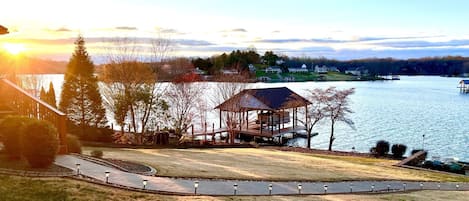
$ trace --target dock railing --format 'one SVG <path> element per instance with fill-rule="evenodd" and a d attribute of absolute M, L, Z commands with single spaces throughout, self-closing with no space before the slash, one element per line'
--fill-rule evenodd
<path fill-rule="evenodd" d="M 33 96 L 12 82 L 4 78 L 0 78 L 0 94 L 5 104 L 9 106 L 13 111 L 20 115 L 26 116 L 32 118 L 49 121 L 56 127 L 58 132 L 59 146 L 59 153 L 62 154 L 67 153 L 66 130 L 66 114 L 60 111 L 52 106 L 41 100 Z"/>

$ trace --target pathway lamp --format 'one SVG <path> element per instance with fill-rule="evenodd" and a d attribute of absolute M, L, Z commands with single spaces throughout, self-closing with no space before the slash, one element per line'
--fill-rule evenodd
<path fill-rule="evenodd" d="M 422 182 L 418 185 L 420 185 L 420 189 L 423 189 L 423 183 Z"/>
<path fill-rule="evenodd" d="M 387 190 L 389 193 L 390 189 L 390 184 L 388 184 L 387 186 Z"/>
<path fill-rule="evenodd" d="M 109 183 L 109 180 L 110 172 L 108 171 L 105 172 L 106 183 Z"/>
<path fill-rule="evenodd" d="M 371 192 L 374 192 L 375 185 L 373 183 L 371 186 Z"/>
<path fill-rule="evenodd" d="M 456 184 L 456 190 L 459 190 L 459 184 Z"/>
<path fill-rule="evenodd" d="M 403 184 L 403 190 L 406 191 L 406 185 L 408 184 L 404 183 Z"/>
<path fill-rule="evenodd" d="M 325 185 L 323 186 L 324 192 L 324 194 L 327 194 L 328 186 L 329 185 Z"/>
<path fill-rule="evenodd" d="M 353 191 L 353 183 L 350 183 L 349 187 L 350 189 L 350 193 L 354 192 Z"/>
<path fill-rule="evenodd" d="M 194 183 L 194 194 L 197 195 L 197 190 L 199 185 L 199 181 L 197 179 Z"/>
<path fill-rule="evenodd" d="M 298 194 L 301 194 L 302 186 L 302 185 L 300 182 L 297 186 L 298 190 Z"/>
<path fill-rule="evenodd" d="M 441 183 L 439 181 L 437 185 L 438 189 L 439 191 L 441 188 Z"/>
<path fill-rule="evenodd" d="M 273 186 L 271 182 L 268 187 L 269 193 L 270 196 L 272 194 Z"/>
<path fill-rule="evenodd" d="M 144 179 L 142 182 L 143 184 L 143 190 L 145 190 L 147 185 L 148 180 Z"/>
<path fill-rule="evenodd" d="M 236 183 L 234 183 L 233 187 L 234 191 L 234 195 L 238 194 L 237 193 L 238 188 L 238 184 Z"/>
<path fill-rule="evenodd" d="M 80 174 L 80 165 L 81 167 L 80 163 L 76 163 L 76 168 L 77 176 L 81 175 Z"/>

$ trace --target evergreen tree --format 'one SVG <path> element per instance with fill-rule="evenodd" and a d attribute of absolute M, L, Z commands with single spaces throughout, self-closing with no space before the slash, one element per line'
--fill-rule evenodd
<path fill-rule="evenodd" d="M 39 99 L 45 102 L 47 102 L 47 97 L 48 99 L 47 94 L 43 86 L 41 86 L 39 98 L 41 98 Z"/>
<path fill-rule="evenodd" d="M 46 102 L 48 103 L 55 108 L 57 107 L 56 98 L 54 87 L 52 82 L 50 82 L 49 86 L 49 90 L 47 91 L 46 96 L 47 97 Z"/>
<path fill-rule="evenodd" d="M 105 114 L 105 110 L 102 104 L 102 99 L 98 87 L 98 81 L 94 74 L 95 67 L 86 49 L 84 39 L 80 34 L 75 42 L 75 50 L 67 66 L 66 72 L 64 77 L 64 81 L 59 108 L 66 113 L 70 121 L 76 125 L 80 126 L 82 131 L 81 134 L 85 134 L 87 127 L 96 127 L 104 126 L 106 122 Z"/>

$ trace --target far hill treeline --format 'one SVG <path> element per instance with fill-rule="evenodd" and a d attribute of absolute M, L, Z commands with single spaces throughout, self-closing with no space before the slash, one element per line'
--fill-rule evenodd
<path fill-rule="evenodd" d="M 228 54 L 224 53 L 220 55 L 216 55 L 209 58 L 197 58 L 192 60 L 193 65 L 211 74 L 215 74 L 222 69 L 227 69 L 236 70 L 240 72 L 249 70 L 247 65 L 253 64 L 257 67 L 264 68 L 268 66 L 278 66 L 283 69 L 292 68 L 299 68 L 305 63 L 310 69 L 313 66 L 332 66 L 337 67 L 342 73 L 346 70 L 353 70 L 357 68 L 368 70 L 370 75 L 386 75 L 390 74 L 411 75 L 436 75 L 457 76 L 465 73 L 469 73 L 469 57 L 454 56 L 436 57 L 429 57 L 414 59 L 405 59 L 407 60 L 388 58 L 373 58 L 350 60 L 344 61 L 324 58 L 324 57 L 315 58 L 305 57 L 295 57 L 281 56 L 277 55 L 271 51 L 267 51 L 264 55 L 260 55 L 254 50 L 248 50 L 244 51 L 236 50 Z"/>
<path fill-rule="evenodd" d="M 467 75 L 469 72 L 469 57 L 454 56 L 436 57 L 429 57 L 413 59 L 373 58 L 350 60 L 345 61 L 330 59 L 322 57 L 317 58 L 307 57 L 290 57 L 282 55 L 278 55 L 271 51 L 267 51 L 261 56 L 254 48 L 245 50 L 236 50 L 229 53 L 224 53 L 207 58 L 196 57 L 194 58 L 177 58 L 167 59 L 162 66 L 166 69 L 161 72 L 161 78 L 171 79 L 172 75 L 182 73 L 179 71 L 185 71 L 196 68 L 204 71 L 209 75 L 215 75 L 220 73 L 224 70 L 231 70 L 239 72 L 249 72 L 249 64 L 253 64 L 257 69 L 261 69 L 271 66 L 278 66 L 283 69 L 294 68 L 299 68 L 305 63 L 310 70 L 314 66 L 331 66 L 336 67 L 342 72 L 359 68 L 367 70 L 370 75 L 387 75 L 391 74 L 410 75 L 437 75 L 450 76 Z M 20 62 L 15 62 L 5 59 L 1 59 L 0 64 L 2 67 L 14 65 L 18 73 L 33 74 L 53 74 L 65 72 L 66 62 L 46 60 L 34 58 L 30 58 L 22 57 Z M 100 72 L 100 65 L 96 70 Z"/>

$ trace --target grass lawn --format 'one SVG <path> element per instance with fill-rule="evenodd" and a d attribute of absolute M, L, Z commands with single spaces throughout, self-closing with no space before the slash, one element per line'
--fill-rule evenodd
<path fill-rule="evenodd" d="M 466 200 L 469 195 L 468 191 L 462 192 L 440 191 L 425 191 L 402 194 L 360 195 L 338 195 L 316 196 L 303 196 L 299 197 L 295 196 L 251 196 L 235 197 L 231 196 L 223 197 L 195 196 L 172 196 L 149 194 L 134 192 L 101 186 L 80 181 L 57 178 L 46 179 L 17 177 L 13 176 L 4 176 L 0 175 L 0 200 L 5 201 L 41 201 L 45 200 L 52 201 L 64 201 L 71 200 L 78 201 L 101 200 L 138 201 L 149 200 L 156 201 L 163 200 L 167 201 L 192 200 L 209 201 L 240 200 L 274 201 L 297 200 L 325 200 L 329 201 L 348 200 L 413 200 L 417 201 L 432 200 L 448 200 L 459 201 Z"/>
<path fill-rule="evenodd" d="M 8 156 L 4 153 L 0 152 L 0 168 L 10 169 L 17 170 L 25 170 L 39 172 L 46 172 L 50 171 L 55 172 L 65 172 L 72 171 L 65 168 L 52 164 L 50 167 L 46 168 L 31 168 L 27 161 L 23 158 L 19 160 L 12 160 L 8 159 Z"/>
<path fill-rule="evenodd" d="M 462 181 L 469 182 L 469 178 L 464 176 L 453 176 L 444 174 L 400 168 L 392 166 L 398 161 L 381 159 L 347 156 L 339 156 L 305 153 L 287 152 L 269 149 L 242 148 L 226 149 L 135 149 L 113 148 L 98 148 L 84 147 L 84 153 L 89 154 L 91 150 L 102 150 L 105 158 L 121 159 L 146 164 L 155 167 L 158 171 L 158 175 L 171 176 L 230 179 L 243 179 L 289 181 L 293 180 L 324 181 L 355 180 L 417 180 Z"/>

